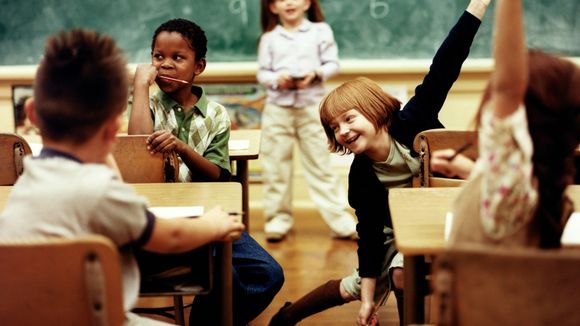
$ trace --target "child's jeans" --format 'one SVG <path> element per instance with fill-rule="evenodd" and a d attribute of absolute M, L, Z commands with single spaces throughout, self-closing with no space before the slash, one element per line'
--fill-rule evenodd
<path fill-rule="evenodd" d="M 284 281 L 283 271 L 280 265 L 252 238 L 244 231 L 241 238 L 233 242 L 233 313 L 234 325 L 246 325 L 260 314 L 271 302 L 282 286 Z M 211 309 L 221 309 L 212 304 L 211 294 L 195 297 L 190 316 L 190 325 L 211 325 L 214 320 L 204 320 L 204 316 L 208 316 Z"/>
<path fill-rule="evenodd" d="M 246 325 L 260 314 L 270 303 L 281 288 L 284 282 L 284 277 L 282 268 L 258 243 L 244 231 L 240 238 L 232 243 L 233 301 L 233 313 L 234 325 Z M 194 261 L 195 250 L 188 253 L 172 255 L 164 255 L 136 250 L 136 256 L 143 275 L 158 273 L 179 266 L 187 266 L 189 262 Z M 215 325 L 215 318 L 221 308 L 216 302 L 214 295 L 211 291 L 208 295 L 195 296 L 190 315 L 190 325 Z"/>

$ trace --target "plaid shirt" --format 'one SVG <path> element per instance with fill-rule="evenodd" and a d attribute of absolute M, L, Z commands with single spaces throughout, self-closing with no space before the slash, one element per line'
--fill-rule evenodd
<path fill-rule="evenodd" d="M 208 99 L 200 86 L 192 86 L 192 91 L 199 99 L 193 107 L 186 113 L 182 106 L 161 90 L 157 91 L 150 99 L 150 106 L 154 123 L 154 130 L 167 130 L 186 143 L 198 153 L 211 162 L 224 169 L 230 171 L 230 166 L 228 145 L 231 123 L 226 109 L 221 105 Z M 179 180 L 183 182 L 192 181 L 192 173 L 180 158 Z"/>

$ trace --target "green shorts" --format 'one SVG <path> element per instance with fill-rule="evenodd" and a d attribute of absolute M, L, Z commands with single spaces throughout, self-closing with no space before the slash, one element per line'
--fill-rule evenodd
<path fill-rule="evenodd" d="M 385 227 L 384 232 L 387 236 L 385 243 L 387 250 L 386 254 L 382 263 L 381 273 L 377 278 L 374 297 L 377 302 L 385 291 L 390 291 L 392 287 L 391 274 L 392 269 L 397 268 L 403 268 L 403 255 L 396 251 L 395 241 L 392 229 Z M 341 287 L 350 295 L 360 301 L 361 293 L 361 277 L 359 276 L 358 269 L 355 269 L 352 273 L 341 280 Z"/>

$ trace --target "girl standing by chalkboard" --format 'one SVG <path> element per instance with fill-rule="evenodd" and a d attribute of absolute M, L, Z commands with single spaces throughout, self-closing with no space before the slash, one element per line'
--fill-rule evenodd
<path fill-rule="evenodd" d="M 264 182 L 264 195 L 265 233 L 267 241 L 281 241 L 293 227 L 292 204 L 293 149 L 296 141 L 300 149 L 302 163 L 310 195 L 319 208 L 321 215 L 330 228 L 334 237 L 351 239 L 356 237 L 354 217 L 346 210 L 346 194 L 337 177 L 331 173 L 330 155 L 328 152 L 323 130 L 319 120 L 318 105 L 325 93 L 323 82 L 336 73 L 339 67 L 338 50 L 331 28 L 324 20 L 318 0 L 261 0 L 261 16 L 263 33 L 260 37 L 258 59 L 259 67 L 257 79 L 267 90 L 267 99 L 262 118 L 262 135 L 261 154 Z"/>

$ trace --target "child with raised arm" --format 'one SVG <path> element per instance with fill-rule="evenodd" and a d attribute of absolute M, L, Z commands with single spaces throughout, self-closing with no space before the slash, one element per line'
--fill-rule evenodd
<path fill-rule="evenodd" d="M 449 241 L 451 245 L 460 245 L 465 243 L 510 246 L 530 246 L 546 248 L 559 247 L 563 228 L 573 210 L 573 204 L 564 191 L 574 178 L 574 152 L 580 138 L 580 69 L 571 62 L 537 51 L 527 51 L 525 41 L 521 0 L 498 0 L 495 18 L 495 36 L 493 50 L 495 68 L 483 97 L 478 115 L 479 155 L 469 178 L 455 202 L 452 210 L 454 217 Z"/>
<path fill-rule="evenodd" d="M 412 151 L 414 137 L 423 130 L 443 127 L 438 118 L 438 114 L 452 85 L 458 76 L 490 0 L 472 0 L 436 53 L 429 71 L 409 102 L 401 110 L 400 102 L 382 90 L 380 86 L 366 78 L 359 78 L 345 83 L 331 92 L 323 99 L 320 109 L 321 121 L 326 133 L 331 151 L 341 153 L 354 153 L 355 157 L 349 172 L 349 203 L 355 210 L 358 220 L 358 269 L 341 280 L 332 280 L 315 289 L 292 304 L 288 303 L 272 319 L 270 325 L 293 325 L 306 317 L 326 309 L 355 300 L 362 300 L 356 321 L 358 325 L 366 325 L 372 322 L 372 315 L 378 300 L 386 291 L 395 290 L 400 320 L 402 324 L 403 258 L 396 250 L 388 200 L 388 188 L 411 186 L 412 177 L 419 172 L 418 154 Z"/>
<path fill-rule="evenodd" d="M 338 51 L 331 28 L 325 22 L 318 0 L 262 0 L 261 12 L 263 33 L 260 38 L 258 56 L 259 69 L 256 79 L 267 88 L 267 97 L 262 119 L 262 135 L 261 158 L 264 180 L 264 197 L 265 233 L 267 241 L 281 241 L 292 228 L 294 221 L 292 214 L 292 189 L 293 153 L 295 142 L 299 146 L 301 159 L 310 196 L 317 206 L 324 221 L 329 225 L 333 237 L 347 239 L 356 239 L 355 222 L 353 216 L 347 211 L 345 191 L 338 178 L 330 169 L 330 155 L 326 149 L 324 134 L 319 122 L 318 104 L 325 93 L 323 82 L 339 71 Z"/>
<path fill-rule="evenodd" d="M 139 65 L 135 73 L 133 103 L 129 124 L 129 134 L 152 134 L 146 143 L 151 152 L 175 150 L 181 159 L 180 170 L 180 181 L 185 182 L 195 180 L 225 181 L 230 179 L 230 166 L 228 148 L 230 122 L 226 109 L 219 104 L 209 100 L 201 87 L 193 85 L 195 78 L 204 71 L 206 64 L 207 41 L 204 31 L 194 22 L 184 19 L 172 19 L 160 25 L 154 33 L 151 47 L 152 53 L 152 63 Z M 243 232 L 240 238 L 232 243 L 233 269 L 233 305 L 235 325 L 245 325 L 265 309 L 282 286 L 284 279 L 282 268 L 247 232 Z M 212 303 L 213 299 L 213 294 L 195 297 L 190 314 L 190 324 L 209 325 L 215 322 L 208 312 L 220 308 Z M 153 95 L 149 95 L 149 87 L 155 82 L 161 89 Z"/>
<path fill-rule="evenodd" d="M 44 147 L 38 157 L 24 159 L 24 172 L 18 179 L 12 190 L 4 211 L 0 215 L 0 239 L 10 239 L 48 237 L 74 237 L 89 234 L 98 234 L 111 239 L 120 251 L 123 276 L 124 307 L 127 317 L 126 324 L 166 324 L 141 318 L 129 312 L 139 297 L 140 273 L 133 252 L 137 250 L 147 250 L 162 254 L 187 252 L 204 244 L 224 238 L 230 232 L 243 230 L 243 224 L 216 207 L 197 219 L 157 219 L 147 208 L 147 200 L 136 194 L 132 187 L 122 182 L 115 171 L 106 164 L 115 141 L 127 100 L 128 88 L 125 59 L 112 38 L 90 31 L 77 29 L 61 33 L 48 39 L 44 55 L 36 74 L 33 100 L 26 101 L 26 110 L 29 118 L 39 128 Z M 191 262 L 180 262 L 187 266 Z"/>

